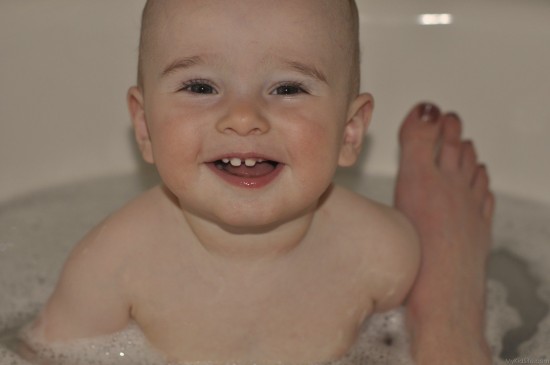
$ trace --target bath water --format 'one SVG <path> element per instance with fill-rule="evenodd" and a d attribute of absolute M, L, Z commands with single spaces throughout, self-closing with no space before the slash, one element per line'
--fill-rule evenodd
<path fill-rule="evenodd" d="M 72 246 L 91 228 L 107 215 L 156 181 L 155 176 L 127 175 L 73 184 L 22 197 L 0 205 L 0 364 L 19 365 L 28 364 L 14 352 L 18 344 L 17 334 L 36 314 L 52 291 L 64 261 Z M 550 317 L 548 310 L 550 293 L 550 206 L 499 195 L 495 225 L 494 263 L 488 283 L 487 320 L 487 333 L 496 364 L 506 363 L 499 355 L 538 360 L 550 359 Z M 42 349 L 44 356 L 50 358 L 54 364 L 152 364 L 164 364 L 162 357 L 149 347 L 137 325 L 133 324 L 123 331 L 112 335 Z M 333 364 L 412 364 L 408 351 L 408 339 L 404 324 L 403 308 L 372 316 L 365 324 L 355 345 L 346 357 Z M 382 202 L 390 203 L 393 187 L 393 180 L 376 177 L 366 177 L 350 174 L 339 174 L 336 179 L 339 183 Z M 510 280 L 505 277 L 513 269 L 520 270 Z M 515 291 L 514 285 L 525 290 L 526 295 Z M 526 281 L 517 283 L 518 278 Z"/>

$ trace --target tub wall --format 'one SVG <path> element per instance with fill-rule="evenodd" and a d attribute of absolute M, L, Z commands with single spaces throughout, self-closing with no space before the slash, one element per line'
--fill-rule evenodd
<path fill-rule="evenodd" d="M 495 190 L 550 202 L 550 93 L 550 3 L 546 1 L 483 0 L 476 1 L 358 0 L 361 14 L 363 57 L 363 89 L 374 93 L 376 109 L 368 140 L 368 149 L 358 168 L 369 173 L 395 174 L 397 155 L 396 135 L 399 122 L 411 105 L 420 100 L 435 100 L 445 109 L 457 110 L 466 122 L 465 135 L 477 141 L 481 157 L 489 165 Z M 144 0 L 1 0 L 0 9 L 0 201 L 43 187 L 109 174 L 127 172 L 141 168 L 133 143 L 125 102 L 126 90 L 135 80 L 139 16 Z M 415 17 L 422 13 L 451 13 L 455 19 L 452 25 L 420 26 Z"/>

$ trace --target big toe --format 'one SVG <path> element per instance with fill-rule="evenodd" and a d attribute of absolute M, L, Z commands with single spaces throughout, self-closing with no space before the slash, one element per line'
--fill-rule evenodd
<path fill-rule="evenodd" d="M 401 163 L 406 165 L 413 162 L 416 166 L 423 164 L 434 165 L 436 158 L 438 149 L 442 139 L 441 114 L 439 109 L 436 105 L 429 103 L 423 103 L 414 107 L 405 118 L 399 133 L 399 137 L 401 148 Z"/>

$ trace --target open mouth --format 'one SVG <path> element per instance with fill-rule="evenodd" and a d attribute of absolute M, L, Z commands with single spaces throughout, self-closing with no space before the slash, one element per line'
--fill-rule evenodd
<path fill-rule="evenodd" d="M 251 158 L 244 159 L 238 158 L 225 158 L 220 160 L 215 161 L 214 164 L 217 169 L 238 177 L 249 178 L 256 178 L 268 175 L 274 171 L 280 163 L 270 160 L 257 159 Z"/>
<path fill-rule="evenodd" d="M 275 179 L 281 170 L 284 164 L 276 161 L 257 157 L 249 157 L 245 158 L 233 157 L 225 157 L 208 163 L 209 167 L 219 176 L 230 183 L 238 186 L 252 188 L 259 188 L 265 186 Z"/>

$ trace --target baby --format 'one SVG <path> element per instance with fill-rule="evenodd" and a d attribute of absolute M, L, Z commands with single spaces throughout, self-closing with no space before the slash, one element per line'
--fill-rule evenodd
<path fill-rule="evenodd" d="M 135 320 L 154 347 L 173 362 L 214 361 L 309 363 L 338 359 L 350 349 L 364 320 L 372 313 L 394 308 L 404 302 L 419 269 L 420 250 L 416 231 L 400 213 L 331 183 L 337 166 L 350 166 L 356 162 L 374 105 L 371 95 L 359 92 L 358 14 L 354 0 L 149 0 L 144 10 L 141 37 L 138 85 L 128 91 L 128 103 L 137 141 L 144 159 L 157 167 L 163 184 L 141 195 L 94 228 L 72 251 L 54 292 L 31 329 L 35 337 L 50 342 L 92 337 L 120 331 Z"/>

